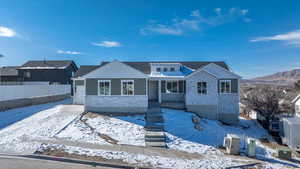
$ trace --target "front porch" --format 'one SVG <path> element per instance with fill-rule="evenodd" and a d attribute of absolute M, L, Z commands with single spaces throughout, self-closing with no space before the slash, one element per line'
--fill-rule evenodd
<path fill-rule="evenodd" d="M 184 109 L 185 107 L 185 96 L 186 84 L 184 80 L 182 79 L 152 79 L 148 81 L 148 99 L 149 103 L 151 103 L 155 102 L 159 103 L 161 107 L 171 108 L 178 109 Z"/>

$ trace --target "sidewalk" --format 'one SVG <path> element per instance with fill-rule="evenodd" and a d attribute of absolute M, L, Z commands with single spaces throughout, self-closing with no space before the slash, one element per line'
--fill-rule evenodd
<path fill-rule="evenodd" d="M 158 148 L 154 147 L 143 147 L 139 146 L 121 145 L 104 145 L 89 143 L 83 143 L 65 140 L 38 140 L 37 141 L 48 144 L 56 144 L 68 146 L 79 147 L 89 149 L 98 149 L 110 151 L 121 151 L 129 153 L 140 154 L 152 156 L 160 156 L 165 157 L 180 158 L 193 159 L 197 159 L 202 158 L 202 156 L 198 154 L 193 154 L 185 152 L 175 150 Z"/>

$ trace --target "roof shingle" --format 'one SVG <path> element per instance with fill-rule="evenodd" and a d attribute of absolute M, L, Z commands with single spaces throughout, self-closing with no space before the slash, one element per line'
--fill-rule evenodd
<path fill-rule="evenodd" d="M 196 62 L 198 61 L 193 62 L 193 61 L 188 62 L 184 62 L 166 61 L 153 61 L 149 62 L 121 62 L 128 65 L 146 74 L 150 74 L 151 72 L 151 63 L 179 63 L 183 65 L 192 69 L 196 70 L 205 66 L 211 63 L 214 63 L 228 70 L 230 70 L 229 69 L 228 65 L 224 62 L 220 61 L 221 62 Z M 87 66 L 89 65 L 80 66 L 79 70 L 76 72 L 74 77 L 77 77 L 82 76 L 96 69 L 105 65 L 111 62 L 103 62 L 99 65 L 93 65 Z"/>

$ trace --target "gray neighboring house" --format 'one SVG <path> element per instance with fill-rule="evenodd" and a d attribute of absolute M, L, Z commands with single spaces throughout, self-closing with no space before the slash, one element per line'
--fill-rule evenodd
<path fill-rule="evenodd" d="M 103 62 L 99 65 L 91 66 L 81 66 L 73 79 L 74 104 L 83 104 L 86 111 L 97 112 L 108 112 L 112 113 L 116 112 L 120 113 L 124 112 L 129 113 L 146 112 L 150 102 L 158 102 L 163 107 L 173 107 L 185 109 L 188 111 L 197 113 L 201 116 L 211 119 L 216 119 L 231 124 L 238 122 L 239 110 L 239 82 L 241 77 L 231 72 L 228 66 L 223 62 L 151 62 L 127 62 L 113 61 L 111 62 Z"/>
<path fill-rule="evenodd" d="M 7 83 L 12 82 L 17 82 L 22 80 L 22 77 L 18 70 L 19 67 L 20 69 L 20 66 L 3 66 L 5 67 L 0 67 L 0 83 L 3 82 Z"/>
<path fill-rule="evenodd" d="M 78 69 L 77 66 L 74 61 L 70 60 L 32 60 L 27 62 L 18 68 L 19 73 L 22 77 L 22 81 L 25 82 L 48 82 L 51 84 L 71 84 L 71 79 L 72 77 Z"/>

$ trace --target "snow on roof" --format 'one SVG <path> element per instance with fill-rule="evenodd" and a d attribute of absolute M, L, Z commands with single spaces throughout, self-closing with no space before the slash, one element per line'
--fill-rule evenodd
<path fill-rule="evenodd" d="M 18 69 L 64 69 L 68 68 L 65 66 L 61 66 L 63 67 L 22 67 Z"/>
<path fill-rule="evenodd" d="M 178 71 L 176 72 L 153 72 L 149 75 L 152 77 L 185 77 L 185 74 L 182 72 Z"/>

